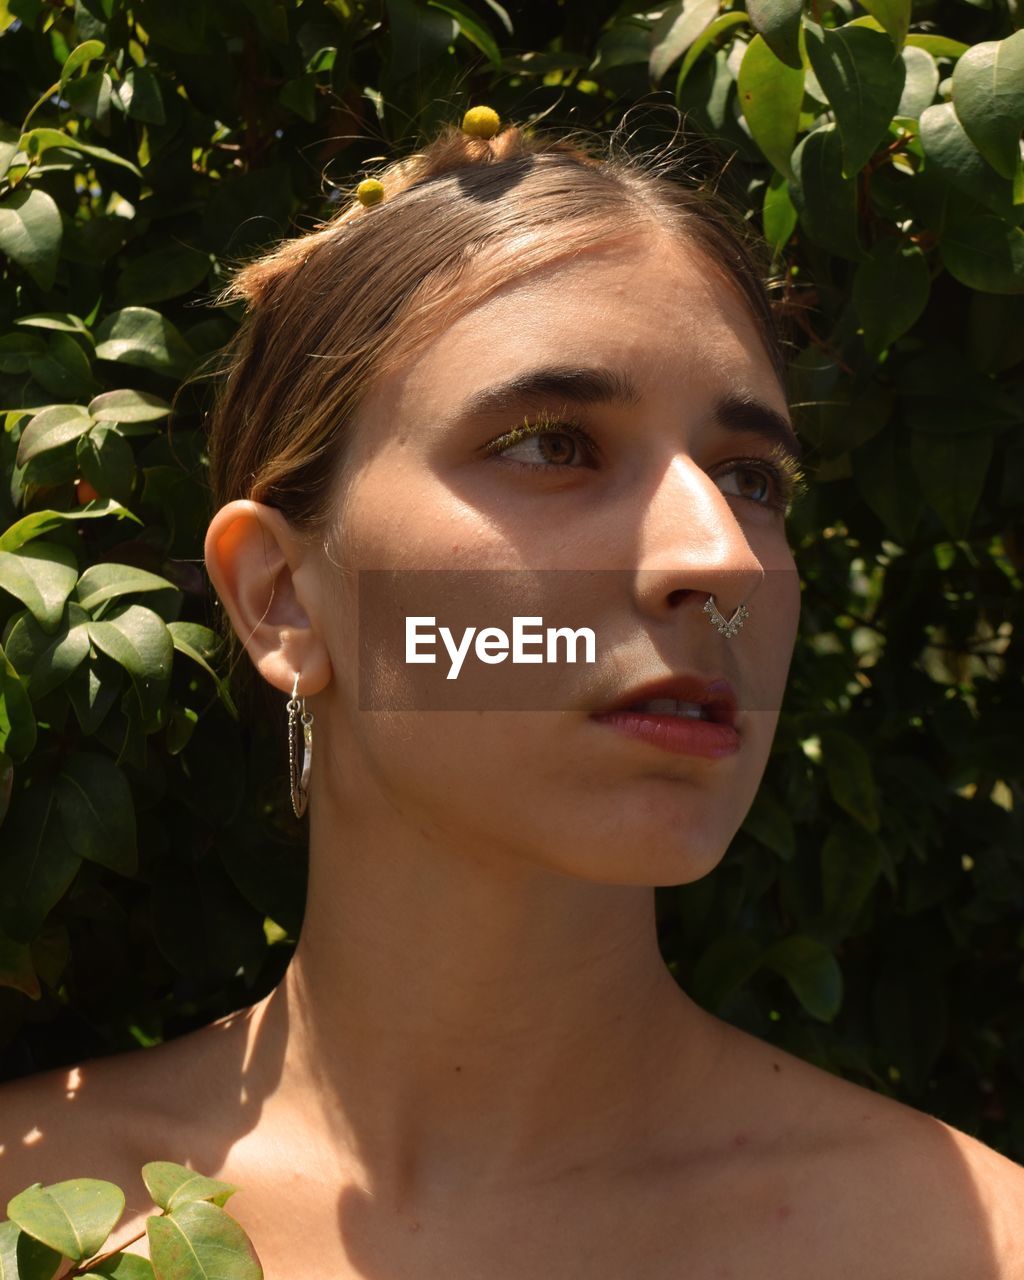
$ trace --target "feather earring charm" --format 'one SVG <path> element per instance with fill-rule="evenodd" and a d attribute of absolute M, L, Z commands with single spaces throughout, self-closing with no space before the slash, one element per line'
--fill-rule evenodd
<path fill-rule="evenodd" d="M 313 743 L 312 729 L 314 720 L 313 714 L 306 711 L 305 698 L 298 698 L 298 674 L 296 674 L 291 697 L 286 706 L 288 717 L 289 778 L 292 806 L 297 818 L 301 818 L 307 807 Z M 302 754 L 301 770 L 298 765 L 300 749 Z"/>

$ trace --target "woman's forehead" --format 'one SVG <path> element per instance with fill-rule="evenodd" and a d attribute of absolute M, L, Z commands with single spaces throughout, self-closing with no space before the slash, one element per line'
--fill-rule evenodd
<path fill-rule="evenodd" d="M 718 384 L 765 386 L 776 381 L 772 366 L 749 308 L 736 286 L 697 249 L 644 240 L 596 246 L 503 285 L 446 325 L 399 371 L 382 379 L 372 398 L 396 411 L 407 405 L 436 413 L 453 407 L 453 397 L 467 403 L 490 386 L 544 366 L 571 364 L 629 370 L 633 381 L 641 385 L 695 380 Z"/>

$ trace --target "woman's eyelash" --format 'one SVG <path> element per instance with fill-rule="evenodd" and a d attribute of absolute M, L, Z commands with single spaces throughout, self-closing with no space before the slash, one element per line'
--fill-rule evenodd
<path fill-rule="evenodd" d="M 543 434 L 564 434 L 570 436 L 583 446 L 591 457 L 597 457 L 598 451 L 595 442 L 579 421 L 574 419 L 556 418 L 542 413 L 533 421 L 527 419 L 484 446 L 481 452 L 486 456 L 505 451 L 524 439 Z M 515 459 L 509 459 L 510 464 L 534 470 L 552 469 L 552 464 L 523 462 Z"/>
<path fill-rule="evenodd" d="M 796 498 L 808 490 L 806 474 L 783 444 L 774 444 L 766 455 L 731 459 L 728 470 L 758 470 L 771 481 L 772 496 L 764 500 L 748 499 L 760 505 L 788 512 Z M 481 452 L 486 456 L 503 453 L 523 439 L 546 434 L 565 434 L 576 440 L 592 459 L 599 456 L 599 451 L 593 439 L 578 420 L 570 418 L 556 418 L 542 413 L 533 422 L 528 419 L 485 445 Z M 572 470 L 549 462 L 526 462 L 516 459 L 506 459 L 505 464 L 533 471 Z"/>

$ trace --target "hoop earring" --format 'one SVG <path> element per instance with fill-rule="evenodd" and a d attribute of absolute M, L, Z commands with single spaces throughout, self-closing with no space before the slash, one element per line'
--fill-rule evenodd
<path fill-rule="evenodd" d="M 306 810 L 308 802 L 308 790 L 311 767 L 313 742 L 312 729 L 314 718 L 306 709 L 305 698 L 298 698 L 298 685 L 299 677 L 296 672 L 291 698 L 286 705 L 288 716 L 289 777 L 292 806 L 296 817 L 301 818 Z M 303 746 L 301 774 L 297 767 L 299 740 L 301 736 Z"/>

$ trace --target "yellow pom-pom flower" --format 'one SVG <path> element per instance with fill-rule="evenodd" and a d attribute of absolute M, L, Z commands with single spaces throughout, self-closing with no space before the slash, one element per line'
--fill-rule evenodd
<path fill-rule="evenodd" d="M 360 203 L 365 206 L 375 205 L 384 199 L 384 186 L 378 179 L 368 178 L 359 183 L 356 189 L 356 196 Z"/>
<path fill-rule="evenodd" d="M 462 130 L 472 136 L 487 139 L 497 133 L 501 126 L 500 118 L 497 112 L 489 106 L 481 105 L 467 110 L 462 121 Z"/>

